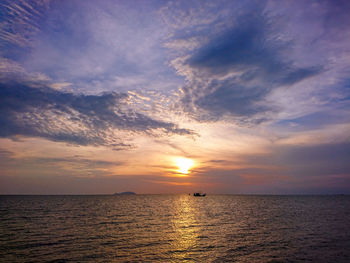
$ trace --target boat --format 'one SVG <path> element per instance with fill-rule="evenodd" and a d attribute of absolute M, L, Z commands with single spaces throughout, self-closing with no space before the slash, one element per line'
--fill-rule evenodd
<path fill-rule="evenodd" d="M 203 193 L 197 192 L 193 194 L 193 196 L 202 197 L 206 196 L 206 193 Z"/>

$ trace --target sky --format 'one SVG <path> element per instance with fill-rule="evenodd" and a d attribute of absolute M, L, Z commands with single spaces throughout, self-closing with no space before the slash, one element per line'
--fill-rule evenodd
<path fill-rule="evenodd" d="M 140 193 L 191 193 L 199 190 L 213 194 L 350 194 L 350 2 L 346 0 L 246 1 L 159 1 L 26 0 L 5 0 L 0 2 L 0 194 L 108 194 L 125 191 Z"/>

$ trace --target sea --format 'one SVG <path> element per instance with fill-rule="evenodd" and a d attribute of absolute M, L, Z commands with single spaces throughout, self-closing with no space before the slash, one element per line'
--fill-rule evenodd
<path fill-rule="evenodd" d="M 195 197 L 191 195 L 86 195 L 84 196 L 0 196 L 0 262 L 225 262 L 350 262 L 350 195 L 305 196 L 249 195 L 208 195 L 204 197 Z"/>

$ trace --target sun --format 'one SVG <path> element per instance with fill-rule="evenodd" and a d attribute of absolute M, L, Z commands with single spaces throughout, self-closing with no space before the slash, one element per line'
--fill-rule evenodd
<path fill-rule="evenodd" d="M 179 157 L 175 159 L 175 162 L 179 169 L 176 171 L 182 174 L 188 174 L 190 169 L 194 164 L 194 161 L 191 159 L 180 157 Z"/>

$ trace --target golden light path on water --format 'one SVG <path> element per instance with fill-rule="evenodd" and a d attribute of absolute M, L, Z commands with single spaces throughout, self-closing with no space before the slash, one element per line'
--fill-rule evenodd
<path fill-rule="evenodd" d="M 200 231 L 200 227 L 196 219 L 196 215 L 197 215 L 199 211 L 197 211 L 194 200 L 191 200 L 191 197 L 187 196 L 181 196 L 174 204 L 174 208 L 176 212 L 176 216 L 172 217 L 172 223 L 174 231 L 174 236 L 170 237 L 174 240 L 171 244 L 174 250 L 179 252 L 176 256 L 178 260 L 184 261 L 186 259 L 191 258 L 192 253 L 188 251 L 197 246 L 198 238 Z"/>

